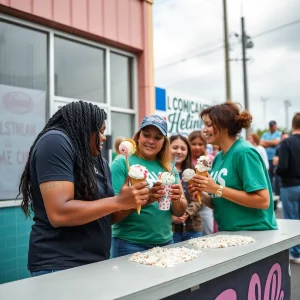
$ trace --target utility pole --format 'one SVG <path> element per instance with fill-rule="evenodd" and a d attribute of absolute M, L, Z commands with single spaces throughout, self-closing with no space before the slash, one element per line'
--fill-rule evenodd
<path fill-rule="evenodd" d="M 285 121 L 286 125 L 286 129 L 288 132 L 290 124 L 289 123 L 289 118 L 288 109 L 291 105 L 291 102 L 288 100 L 284 100 L 285 107 L 285 111 L 286 123 Z"/>
<path fill-rule="evenodd" d="M 265 123 L 266 118 L 267 120 L 266 103 L 268 99 L 269 98 L 263 97 L 261 97 L 261 101 L 263 102 L 263 123 Z M 265 124 L 264 125 L 265 127 Z"/>
<path fill-rule="evenodd" d="M 242 56 L 243 70 L 243 74 L 244 94 L 244 102 L 245 110 L 249 111 L 248 92 L 247 72 L 247 65 L 246 48 L 250 48 L 254 46 L 253 45 L 252 40 L 248 41 L 249 37 L 245 34 L 245 30 L 244 17 L 241 17 L 241 28 L 242 48 Z M 247 137 L 250 132 L 249 128 L 247 129 L 246 130 Z"/>
<path fill-rule="evenodd" d="M 227 5 L 226 1 L 228 0 L 223 0 L 223 13 L 224 17 L 223 19 L 224 23 L 223 28 L 224 26 L 224 30 L 225 54 L 225 68 L 226 86 L 226 101 L 231 101 L 231 90 L 230 73 L 229 54 L 228 35 L 227 16 Z"/>

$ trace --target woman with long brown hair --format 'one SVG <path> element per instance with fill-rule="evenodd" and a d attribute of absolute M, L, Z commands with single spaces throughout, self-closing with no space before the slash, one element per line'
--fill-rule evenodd
<path fill-rule="evenodd" d="M 172 185 L 171 206 L 169 210 L 160 210 L 158 204 L 164 195 L 164 188 L 158 181 L 158 174 L 161 172 L 171 172 L 170 156 L 169 151 L 169 141 L 167 135 L 167 124 L 164 119 L 157 115 L 153 115 L 144 118 L 138 131 L 133 138 L 137 146 L 137 152 L 128 158 L 130 165 L 138 164 L 145 167 L 148 171 L 148 176 L 146 180 L 149 184 L 150 190 L 149 194 L 150 196 L 147 205 L 143 206 L 139 216 L 135 209 L 120 212 L 116 223 L 113 227 L 112 256 L 117 257 L 149 249 L 158 246 L 163 246 L 173 243 L 172 221 L 172 214 L 179 217 L 183 215 L 186 210 L 187 204 L 179 179 L 177 171 L 173 170 L 176 180 L 174 185 Z M 125 158 L 121 156 L 114 160 L 111 167 L 113 186 L 115 193 L 118 194 L 128 175 Z"/>
<path fill-rule="evenodd" d="M 240 111 L 239 107 L 235 104 L 227 101 L 226 103 L 209 107 L 201 112 L 201 117 L 204 121 L 205 127 L 203 131 L 206 135 L 209 143 L 220 146 L 221 150 L 214 159 L 209 178 L 203 176 L 195 175 L 192 183 L 189 187 L 190 194 L 194 196 L 199 192 L 202 192 L 201 198 L 204 204 L 214 209 L 214 217 L 217 222 L 219 230 L 224 231 L 251 230 L 270 230 L 277 229 L 277 225 L 273 207 L 273 198 L 271 185 L 266 167 L 260 155 L 250 143 L 239 137 L 240 132 L 244 128 L 249 128 L 252 121 L 252 116 L 246 111 Z"/>
<path fill-rule="evenodd" d="M 188 186 L 186 182 L 182 181 L 182 174 L 184 170 L 189 168 L 193 168 L 191 156 L 191 150 L 187 138 L 179 134 L 178 135 L 174 135 L 169 138 L 170 142 L 170 148 L 171 160 L 177 159 L 176 164 L 176 168 L 179 174 L 184 193 L 186 198 L 188 202 L 188 206 L 186 212 L 180 217 L 174 216 L 172 217 L 173 223 L 173 229 L 174 233 L 173 238 L 175 243 L 181 242 L 192 238 L 196 238 L 202 236 L 202 222 L 199 213 L 201 205 L 198 201 L 193 201 L 188 192 Z"/>
<path fill-rule="evenodd" d="M 191 151 L 193 166 L 197 165 L 197 160 L 199 156 L 206 155 L 206 151 L 207 141 L 206 135 L 201 131 L 197 130 L 192 132 L 189 134 L 188 139 L 191 149 Z M 212 209 L 203 205 L 199 213 L 202 220 L 203 230 L 203 235 L 213 234 L 214 230 L 214 224 L 213 213 Z"/>

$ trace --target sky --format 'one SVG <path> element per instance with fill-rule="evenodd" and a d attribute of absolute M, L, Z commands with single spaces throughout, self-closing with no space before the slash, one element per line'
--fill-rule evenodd
<path fill-rule="evenodd" d="M 286 128 L 287 120 L 290 130 L 292 118 L 295 112 L 300 112 L 300 0 L 227 0 L 228 31 L 230 48 L 230 55 L 231 91 L 231 97 L 234 102 L 238 102 L 244 105 L 242 54 L 240 39 L 234 35 L 241 33 L 241 16 L 244 15 L 246 32 L 255 45 L 252 49 L 247 49 L 247 65 L 249 110 L 253 117 L 253 129 L 267 128 L 269 120 L 276 120 L 279 127 Z M 176 91 L 195 98 L 203 99 L 212 104 L 222 103 L 226 100 L 225 79 L 225 69 L 223 23 L 223 0 L 155 0 L 153 8 L 154 46 L 155 86 Z M 286 115 L 285 100 L 289 100 L 291 105 Z M 296 23 L 281 29 L 275 29 L 291 22 Z M 266 99 L 264 108 L 262 97 Z M 265 33 L 273 29 L 271 33 Z"/>

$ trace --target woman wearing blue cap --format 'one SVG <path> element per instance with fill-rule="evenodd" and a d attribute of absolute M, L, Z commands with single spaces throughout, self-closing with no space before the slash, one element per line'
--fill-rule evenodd
<path fill-rule="evenodd" d="M 147 204 L 143 207 L 139 216 L 135 209 L 120 212 L 113 228 L 112 253 L 113 258 L 149 249 L 158 246 L 163 246 L 173 243 L 172 220 L 172 214 L 176 216 L 182 216 L 186 210 L 187 203 L 178 180 L 178 174 L 175 169 L 175 183 L 172 187 L 172 194 L 171 198 L 172 204 L 169 210 L 159 210 L 158 203 L 164 195 L 164 188 L 158 181 L 157 175 L 161 172 L 171 172 L 171 166 L 169 160 L 169 141 L 167 135 L 167 124 L 165 120 L 156 114 L 143 118 L 139 131 L 134 135 L 133 139 L 137 146 L 137 152 L 128 158 L 130 165 L 138 164 L 144 166 L 148 171 L 147 181 L 150 187 L 150 196 Z M 128 175 L 125 158 L 119 157 L 113 161 L 111 168 L 113 187 L 116 194 L 118 194 Z"/>

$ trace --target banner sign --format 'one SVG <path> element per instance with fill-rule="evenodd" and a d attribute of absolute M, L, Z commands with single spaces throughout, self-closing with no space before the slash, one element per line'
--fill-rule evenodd
<path fill-rule="evenodd" d="M 21 175 L 25 166 L 30 148 L 35 138 L 45 125 L 46 119 L 46 91 L 41 91 L 4 85 L 0 85 L 0 200 L 8 200 L 15 199 L 18 193 L 18 187 Z"/>
<path fill-rule="evenodd" d="M 165 298 L 165 300 L 179 300 L 183 299 L 196 300 L 200 299 L 211 300 L 272 300 L 291 299 L 291 278 L 289 262 L 289 249 L 276 254 L 224 275 L 207 282 L 200 284 L 199 288 L 195 288 L 189 289 Z"/>
<path fill-rule="evenodd" d="M 184 96 L 178 93 L 159 88 L 155 88 L 156 102 L 156 114 L 161 116 L 167 120 L 168 124 L 168 131 L 169 135 L 179 133 L 187 136 L 190 133 L 195 130 L 201 130 L 203 127 L 203 122 L 200 118 L 199 115 L 201 111 L 209 106 L 208 101 L 203 101 Z"/>

